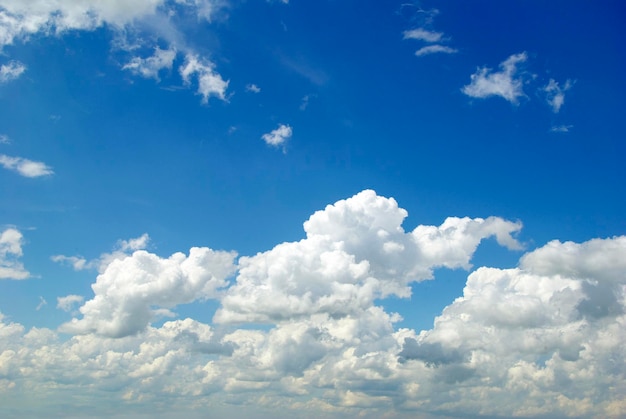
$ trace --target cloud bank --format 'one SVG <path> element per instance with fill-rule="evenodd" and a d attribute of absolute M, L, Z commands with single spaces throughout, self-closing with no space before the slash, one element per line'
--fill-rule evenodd
<path fill-rule="evenodd" d="M 402 313 L 387 312 L 382 304 L 389 298 L 410 298 L 412 282 L 433 279 L 433 270 L 438 267 L 471 269 L 471 258 L 481 241 L 490 237 L 511 250 L 522 249 L 515 237 L 522 224 L 498 218 L 448 218 L 440 226 L 422 225 L 405 232 L 401 225 L 408 214 L 395 200 L 367 190 L 315 212 L 304 224 L 305 237 L 301 241 L 281 243 L 267 251 L 235 261 L 235 253 L 196 248 L 164 258 L 137 248 L 142 240 L 122 242 L 131 253 L 109 262 L 93 284 L 94 296 L 87 300 L 73 294 L 57 299 L 59 309 L 70 311 L 78 303 L 80 317 L 62 325 L 59 331 L 75 335 L 62 340 L 54 330 L 23 327 L 0 316 L 0 401 L 10 409 L 36 393 L 37 403 L 25 404 L 37 414 L 52 406 L 89 400 L 93 415 L 105 417 L 110 403 L 146 413 L 185 412 L 187 408 L 218 410 L 230 406 L 253 412 L 280 410 L 290 417 L 398 416 L 437 415 L 488 417 L 622 417 L 626 412 L 624 376 L 626 365 L 626 236 L 596 239 L 581 243 L 553 241 L 522 256 L 517 266 L 506 269 L 481 266 L 470 273 L 462 295 L 445 308 L 431 329 L 419 331 L 397 325 Z M 219 305 L 211 325 L 189 318 L 156 323 L 159 316 L 173 316 L 176 305 L 213 298 Z M 8 229 L 5 249 L 4 253 L 20 254 L 20 235 Z"/>

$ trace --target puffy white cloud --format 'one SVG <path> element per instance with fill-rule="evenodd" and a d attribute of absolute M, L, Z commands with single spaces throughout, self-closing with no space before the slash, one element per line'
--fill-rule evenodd
<path fill-rule="evenodd" d="M 30 273 L 26 271 L 23 264 L 17 259 L 23 255 L 22 246 L 24 242 L 23 236 L 20 231 L 14 228 L 6 228 L 0 235 L 0 279 L 13 279 L 20 280 L 30 278 Z"/>
<path fill-rule="evenodd" d="M 449 218 L 440 226 L 418 226 L 413 232 L 405 233 L 401 225 L 408 212 L 398 206 L 395 200 L 378 196 L 374 191 L 367 190 L 315 213 L 304 224 L 306 238 L 298 242 L 280 244 L 271 250 L 252 257 L 240 257 L 237 281 L 222 299 L 222 307 L 215 315 L 216 322 L 239 322 L 243 321 L 270 322 L 318 313 L 327 313 L 334 316 L 348 315 L 371 307 L 375 299 L 394 295 L 407 298 L 410 294 L 409 283 L 432 278 L 432 269 L 443 266 L 450 268 L 470 268 L 469 260 L 482 239 L 495 236 L 499 243 L 513 249 L 519 249 L 520 245 L 511 235 L 520 229 L 522 225 L 493 217 L 487 219 Z"/>
<path fill-rule="evenodd" d="M 26 66 L 20 62 L 14 61 L 10 61 L 9 63 L 4 65 L 0 66 L 0 83 L 5 83 L 16 79 L 20 77 L 26 70 Z"/>
<path fill-rule="evenodd" d="M 439 45 L 430 45 L 421 48 L 415 52 L 415 56 L 421 56 L 428 55 L 436 53 L 443 53 L 450 54 L 458 52 L 458 50 L 447 46 Z"/>
<path fill-rule="evenodd" d="M 434 43 L 442 41 L 443 33 L 439 32 L 431 31 L 421 28 L 416 28 L 418 29 L 408 30 L 403 33 L 403 39 L 411 39 L 418 40 L 430 43 Z"/>
<path fill-rule="evenodd" d="M 277 147 L 285 144 L 292 136 L 293 131 L 290 125 L 280 124 L 277 128 L 273 130 L 269 133 L 264 134 L 262 137 L 266 144 Z"/>
<path fill-rule="evenodd" d="M 172 315 L 169 309 L 181 304 L 216 297 L 219 289 L 227 285 L 226 278 L 234 272 L 233 260 L 236 254 L 227 252 L 217 252 L 207 248 L 197 248 L 193 247 L 187 257 L 182 253 L 176 253 L 165 259 L 142 250 L 136 251 L 130 256 L 110 262 L 92 286 L 95 296 L 80 307 L 81 319 L 75 319 L 62 325 L 60 330 L 69 333 L 82 334 L 94 332 L 106 336 L 121 337 L 137 333 L 144 329 L 157 314 Z"/>
<path fill-rule="evenodd" d="M 554 79 L 550 79 L 549 82 L 543 89 L 546 95 L 546 99 L 548 103 L 552 108 L 554 113 L 558 113 L 560 109 L 564 103 L 565 99 L 565 92 L 571 89 L 573 83 L 569 80 L 567 80 L 562 88 Z"/>
<path fill-rule="evenodd" d="M 191 76 L 196 76 L 198 87 L 197 91 L 202 97 L 202 103 L 207 103 L 210 96 L 215 96 L 226 101 L 225 94 L 228 87 L 229 81 L 224 81 L 222 77 L 214 71 L 214 66 L 211 62 L 204 60 L 193 54 L 187 54 L 184 64 L 179 69 L 180 74 L 185 84 L 189 85 L 191 82 Z"/>
<path fill-rule="evenodd" d="M 177 53 L 175 49 L 172 48 L 164 50 L 157 47 L 155 50 L 153 55 L 147 58 L 134 57 L 130 62 L 121 68 L 128 70 L 145 78 L 153 78 L 159 82 L 159 72 L 164 69 L 169 69 L 170 71 Z"/>
<path fill-rule="evenodd" d="M 527 60 L 527 54 L 524 52 L 512 55 L 499 65 L 501 71 L 495 72 L 487 67 L 479 68 L 471 77 L 471 83 L 462 88 L 462 92 L 467 95 L 474 98 L 486 98 L 494 96 L 499 96 L 512 103 L 517 103 L 519 98 L 525 96 L 523 89 L 523 78 L 518 75 L 518 65 Z"/>
<path fill-rule="evenodd" d="M 51 175 L 54 174 L 53 170 L 43 162 L 39 162 L 20 157 L 13 157 L 2 154 L 0 154 L 0 164 L 6 169 L 14 171 L 22 176 L 31 178 Z"/>

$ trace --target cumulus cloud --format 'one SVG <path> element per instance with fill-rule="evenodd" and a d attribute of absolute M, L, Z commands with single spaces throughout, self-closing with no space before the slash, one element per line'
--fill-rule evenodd
<path fill-rule="evenodd" d="M 202 59 L 196 55 L 191 54 L 187 54 L 184 64 L 179 69 L 180 74 L 185 84 L 189 85 L 191 82 L 191 77 L 195 76 L 198 83 L 197 93 L 202 96 L 202 103 L 206 104 L 210 96 L 215 96 L 225 101 L 225 95 L 229 82 L 222 79 L 221 75 L 214 71 L 214 65 L 210 62 Z"/>
<path fill-rule="evenodd" d="M 20 157 L 13 157 L 2 154 L 0 154 L 0 164 L 6 169 L 16 172 L 22 176 L 32 178 L 46 176 L 54 174 L 53 170 L 43 162 L 39 162 Z"/>
<path fill-rule="evenodd" d="M 176 56 L 176 50 L 172 48 L 164 50 L 157 47 L 155 50 L 153 55 L 147 58 L 134 57 L 130 62 L 121 68 L 128 70 L 145 78 L 153 78 L 159 82 L 159 72 L 164 69 L 171 70 Z"/>
<path fill-rule="evenodd" d="M 623 417 L 625 413 L 623 372 L 626 368 L 626 256 L 626 237 L 621 236 L 578 243 L 553 241 L 522 256 L 518 265 L 508 268 L 480 267 L 469 274 L 462 296 L 450 302 L 429 330 L 412 330 L 406 321 L 400 328 L 401 315 L 384 309 L 385 297 L 408 297 L 410 283 L 430 278 L 437 267 L 468 268 L 479 241 L 490 236 L 509 249 L 521 248 L 514 235 L 522 225 L 495 217 L 479 218 L 448 218 L 439 226 L 420 225 L 406 233 L 401 225 L 408 213 L 394 200 L 367 190 L 316 212 L 304 224 L 305 237 L 301 241 L 281 243 L 270 250 L 239 259 L 235 281 L 229 286 L 223 279 L 234 272 L 233 254 L 200 247 L 165 259 L 142 250 L 111 263 L 93 286 L 95 297 L 80 308 L 83 318 L 63 325 L 79 335 L 62 338 L 51 329 L 27 328 L 0 315 L 0 397 L 6 409 L 21 409 L 30 396 L 37 416 L 64 408 L 74 400 L 89 401 L 93 416 L 107 416 L 110 403 L 140 407 L 145 414 L 183 412 L 189 406 L 203 410 L 223 405 L 280 412 L 284 416 L 313 415 L 328 417 L 436 416 L 509 417 Z M 189 318 L 165 322 L 159 327 L 149 324 L 154 315 L 186 301 L 215 297 L 221 301 L 214 321 L 235 324 L 212 326 Z M 71 295 L 57 299 L 60 309 L 82 303 L 80 296 Z M 140 246 L 132 240 L 119 247 L 130 249 Z"/>
<path fill-rule="evenodd" d="M 519 98 L 525 96 L 523 89 L 524 81 L 518 70 L 519 64 L 524 63 L 527 59 L 527 54 L 523 52 L 521 53 L 512 55 L 499 65 L 500 71 L 494 71 L 486 67 L 479 68 L 471 77 L 471 82 L 462 88 L 462 92 L 467 95 L 474 98 L 486 98 L 494 96 L 499 96 L 514 104 L 518 103 Z"/>
<path fill-rule="evenodd" d="M 51 256 L 51 260 L 58 263 L 69 264 L 73 269 L 77 271 L 89 269 L 97 269 L 101 274 L 107 268 L 109 264 L 115 260 L 126 258 L 131 253 L 137 250 L 141 250 L 146 249 L 149 243 L 150 239 L 148 234 L 144 232 L 141 236 L 127 240 L 119 240 L 111 253 L 103 253 L 96 259 L 88 260 L 81 256 L 75 256 L 55 255 Z"/>
<path fill-rule="evenodd" d="M 29 278 L 30 276 L 29 272 L 25 270 L 23 265 L 18 259 L 23 255 L 22 246 L 24 242 L 23 236 L 20 231 L 14 228 L 6 228 L 0 235 L 0 279 L 11 279 L 20 280 Z"/>
<path fill-rule="evenodd" d="M 510 235 L 521 229 L 521 224 L 492 217 L 487 219 L 449 218 L 440 226 L 420 226 L 408 234 L 400 227 L 408 212 L 398 206 L 395 200 L 378 196 L 374 191 L 367 190 L 315 213 L 304 225 L 306 238 L 298 242 L 281 244 L 271 250 L 252 257 L 240 257 L 239 270 L 235 285 L 230 288 L 222 299 L 222 306 L 215 316 L 217 322 L 239 322 L 244 321 L 271 322 L 287 318 L 323 313 L 333 316 L 342 316 L 368 309 L 376 298 L 383 298 L 393 295 L 400 297 L 410 297 L 409 283 L 430 279 L 434 268 L 444 266 L 450 268 L 470 268 L 469 260 L 482 239 L 495 236 L 500 244 L 518 250 L 521 245 Z"/>
<path fill-rule="evenodd" d="M 173 315 L 169 310 L 177 305 L 217 297 L 219 289 L 227 285 L 226 278 L 233 273 L 235 253 L 217 252 L 207 248 L 197 248 L 193 247 L 187 256 L 182 253 L 176 253 L 167 258 L 163 258 L 143 250 L 137 250 L 133 254 L 122 259 L 116 259 L 109 263 L 92 286 L 95 295 L 93 299 L 87 301 L 79 310 L 82 315 L 80 319 L 75 318 L 60 327 L 63 332 L 75 334 L 95 333 L 112 337 L 120 337 L 135 334 L 146 328 L 156 315 Z"/>
<path fill-rule="evenodd" d="M 566 81 L 562 88 L 554 79 L 550 79 L 548 84 L 543 88 L 543 91 L 546 95 L 546 101 L 551 107 L 554 113 L 558 113 L 560 109 L 564 103 L 565 99 L 565 92 L 569 90 L 573 84 L 571 80 L 566 80 Z"/>
<path fill-rule="evenodd" d="M 26 66 L 20 62 L 14 61 L 10 61 L 9 63 L 4 65 L 0 66 L 0 83 L 5 83 L 16 79 L 20 77 L 26 70 Z"/>
<path fill-rule="evenodd" d="M 285 144 L 287 140 L 291 139 L 293 131 L 290 125 L 280 124 L 277 128 L 273 130 L 269 133 L 264 134 L 262 137 L 266 144 L 277 147 Z"/>
<path fill-rule="evenodd" d="M 57 297 L 57 308 L 67 312 L 71 311 L 76 304 L 80 304 L 84 301 L 84 297 L 79 295 L 75 295 L 71 294 L 63 297 Z"/>

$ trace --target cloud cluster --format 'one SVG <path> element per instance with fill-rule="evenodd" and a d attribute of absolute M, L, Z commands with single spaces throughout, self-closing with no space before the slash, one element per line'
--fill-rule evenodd
<path fill-rule="evenodd" d="M 12 279 L 19 280 L 28 278 L 30 275 L 28 271 L 26 271 L 19 259 L 23 254 L 22 247 L 24 241 L 23 236 L 20 231 L 14 228 L 6 228 L 0 235 L 0 279 Z"/>
<path fill-rule="evenodd" d="M 519 73 L 519 65 L 527 61 L 527 54 L 524 52 L 512 55 L 499 65 L 500 71 L 494 71 L 486 67 L 479 68 L 475 73 L 471 75 L 471 82 L 462 88 L 462 92 L 467 95 L 474 98 L 486 98 L 494 96 L 499 96 L 512 103 L 518 103 L 519 98 L 526 96 L 523 90 L 524 81 L 522 77 Z"/>
<path fill-rule="evenodd" d="M 379 303 L 389 297 L 409 297 L 411 282 L 432 278 L 434 267 L 470 268 L 471 258 L 481 240 L 490 237 L 512 250 L 521 248 L 513 236 L 522 225 L 495 217 L 469 219 L 450 217 L 439 226 L 420 225 L 406 233 L 401 226 L 408 213 L 393 200 L 367 190 L 314 213 L 303 225 L 307 236 L 298 242 L 287 242 L 233 264 L 234 254 L 201 248 L 163 258 L 142 250 L 111 262 L 93 284 L 94 296 L 80 307 L 81 318 L 62 325 L 61 331 L 77 334 L 65 340 L 49 329 L 25 328 L 0 317 L 0 401 L 11 409 L 17 399 L 36 393 L 41 410 L 88 399 L 94 416 L 107 416 L 101 405 L 113 402 L 126 408 L 152 412 L 216 409 L 220 406 L 251 406 L 256 410 L 281 411 L 290 416 L 353 417 L 357 415 L 411 417 L 417 415 L 492 417 L 623 417 L 626 412 L 624 374 L 626 367 L 626 237 L 595 239 L 582 243 L 553 241 L 522 256 L 518 266 L 507 269 L 480 267 L 469 275 L 462 296 L 451 302 L 435 320 L 433 329 L 420 331 L 396 326 L 402 314 L 388 312 Z M 220 304 L 211 326 L 192 319 L 167 321 L 160 328 L 150 324 L 154 317 L 181 303 L 217 297 Z M 58 307 L 66 311 L 83 302 L 79 295 L 58 298 Z M 140 245 L 140 240 L 124 242 L 126 250 Z M 235 281 L 229 285 L 225 279 L 236 272 Z"/>
<path fill-rule="evenodd" d="M 8 156 L 0 153 L 0 163 L 5 169 L 13 171 L 25 177 L 33 178 L 36 177 L 48 176 L 54 174 L 52 168 L 42 162 L 33 161 L 25 158 Z"/>

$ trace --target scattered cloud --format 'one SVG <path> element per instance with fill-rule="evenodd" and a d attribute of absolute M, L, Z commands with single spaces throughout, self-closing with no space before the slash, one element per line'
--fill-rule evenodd
<path fill-rule="evenodd" d="M 559 125 L 551 127 L 550 131 L 553 132 L 561 133 L 565 133 L 569 132 L 572 127 L 573 129 L 573 125 Z"/>
<path fill-rule="evenodd" d="M 317 96 L 314 94 L 309 94 L 307 95 L 306 95 L 302 98 L 301 103 L 299 107 L 300 110 L 303 111 L 307 109 L 310 102 L 311 98 L 315 98 Z"/>
<path fill-rule="evenodd" d="M 0 134 L 0 144 L 9 144 L 11 143 L 11 139 L 6 135 L 4 134 Z"/>
<path fill-rule="evenodd" d="M 51 175 L 54 174 L 53 170 L 43 162 L 38 162 L 19 157 L 13 157 L 2 154 L 0 154 L 0 163 L 5 169 L 17 172 L 22 176 L 31 178 Z"/>
<path fill-rule="evenodd" d="M 6 228 L 0 235 L 0 279 L 5 279 L 22 280 L 30 277 L 30 273 L 24 269 L 23 265 L 18 259 L 23 255 L 22 248 L 24 241 L 22 233 L 14 228 Z"/>
<path fill-rule="evenodd" d="M 150 241 L 149 234 L 145 233 L 139 237 L 127 240 L 119 240 L 111 253 L 102 253 L 97 259 L 88 260 L 81 256 L 52 255 L 51 260 L 57 263 L 67 264 L 71 265 L 73 269 L 77 271 L 89 269 L 96 269 L 99 273 L 103 273 L 111 262 L 126 258 L 134 251 L 146 249 Z"/>
<path fill-rule="evenodd" d="M 163 50 L 158 47 L 155 50 L 153 55 L 147 58 L 134 57 L 130 62 L 122 67 L 122 69 L 128 70 L 135 74 L 139 75 L 145 78 L 153 78 L 159 82 L 159 72 L 164 69 L 171 70 L 177 53 L 175 49 L 172 48 Z"/>
<path fill-rule="evenodd" d="M 246 86 L 246 91 L 254 93 L 260 93 L 261 91 L 261 90 L 257 85 L 253 84 L 249 84 L 247 85 Z"/>
<path fill-rule="evenodd" d="M 35 310 L 38 311 L 43 307 L 46 305 L 47 305 L 47 301 L 41 296 L 39 297 L 40 301 Z"/>
<path fill-rule="evenodd" d="M 418 40 L 430 43 L 436 43 L 441 41 L 443 37 L 443 33 L 439 32 L 431 31 L 421 28 L 416 29 L 404 31 L 403 35 L 403 39 L 411 39 Z"/>
<path fill-rule="evenodd" d="M 282 146 L 292 137 L 292 129 L 289 125 L 281 124 L 277 128 L 269 133 L 263 134 L 262 138 L 267 144 L 275 147 Z"/>
<path fill-rule="evenodd" d="M 26 70 L 26 66 L 20 62 L 14 61 L 10 61 L 9 63 L 4 65 L 0 66 L 0 83 L 6 83 L 10 81 L 14 80 L 20 77 Z"/>
<path fill-rule="evenodd" d="M 421 48 L 415 52 L 415 56 L 422 56 L 437 53 L 443 53 L 450 54 L 458 52 L 458 50 L 447 46 L 439 45 L 430 45 Z"/>
<path fill-rule="evenodd" d="M 69 393 L 74 397 L 91 397 L 99 389 L 104 400 L 128 403 L 165 413 L 158 401 L 170 396 L 172 413 L 184 411 L 185 404 L 222 405 L 226 400 L 240 409 L 279 408 L 287 415 L 303 411 L 333 417 L 355 417 L 365 412 L 377 417 L 396 409 L 410 415 L 513 417 L 621 417 L 625 411 L 623 371 L 626 367 L 626 277 L 626 236 L 595 239 L 580 243 L 553 241 L 522 256 L 512 268 L 479 267 L 468 275 L 463 294 L 444 309 L 430 329 L 419 331 L 397 326 L 401 314 L 387 312 L 381 304 L 387 298 L 410 297 L 412 282 L 430 279 L 437 267 L 470 269 L 470 261 L 481 240 L 491 237 L 510 250 L 522 248 L 515 236 L 522 224 L 495 217 L 482 218 L 448 217 L 440 226 L 422 225 L 405 232 L 401 225 L 409 214 L 392 199 L 365 191 L 315 212 L 304 224 L 306 237 L 300 241 L 280 243 L 268 251 L 240 259 L 234 266 L 235 253 L 196 248 L 164 258 L 139 249 L 130 257 L 112 262 L 93 284 L 94 297 L 86 302 L 77 294 L 57 298 L 57 307 L 70 312 L 79 303 L 81 317 L 63 325 L 59 331 L 76 335 L 61 339 L 57 332 L 43 328 L 27 329 L 0 314 L 0 387 L 5 398 L 28 397 L 27 387 L 37 386 L 35 406 L 59 408 Z M 217 297 L 220 304 L 214 320 L 223 323 L 215 327 L 189 318 L 164 322 L 158 327 L 151 324 L 156 316 L 171 315 L 170 309 L 181 303 Z M 120 247 L 130 251 L 141 246 L 141 240 L 121 242 Z M 107 414 L 95 404 L 92 414 Z M 236 272 L 235 281 L 230 284 L 225 279 Z"/>
<path fill-rule="evenodd" d="M 68 312 L 72 310 L 76 304 L 80 304 L 84 301 L 84 297 L 79 295 L 68 295 L 66 296 L 57 298 L 57 308 L 62 310 Z"/>
<path fill-rule="evenodd" d="M 565 99 L 565 92 L 569 90 L 572 87 L 573 83 L 571 80 L 566 80 L 566 81 L 562 88 L 554 79 L 550 79 L 549 82 L 543 89 L 546 95 L 546 99 L 549 105 L 551 106 L 554 113 L 558 113 L 560 109 L 564 103 Z"/>
<path fill-rule="evenodd" d="M 206 104 L 210 96 L 216 96 L 222 100 L 226 100 L 225 93 L 230 81 L 224 81 L 220 75 L 214 71 L 214 65 L 210 62 L 202 59 L 196 55 L 191 54 L 187 54 L 184 64 L 180 66 L 179 71 L 184 83 L 188 86 L 191 82 L 191 76 L 196 76 L 198 86 L 197 93 L 202 96 L 202 103 Z"/>
<path fill-rule="evenodd" d="M 523 52 L 521 53 L 512 55 L 499 65 L 500 71 L 496 72 L 486 67 L 479 68 L 471 77 L 471 83 L 462 88 L 462 92 L 470 97 L 482 99 L 495 96 L 501 97 L 514 104 L 518 103 L 518 99 L 525 96 L 523 89 L 523 78 L 519 74 L 518 65 L 527 61 L 527 54 Z"/>

